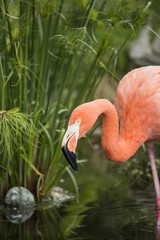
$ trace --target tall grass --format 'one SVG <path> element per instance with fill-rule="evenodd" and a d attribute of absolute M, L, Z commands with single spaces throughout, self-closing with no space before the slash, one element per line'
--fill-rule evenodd
<path fill-rule="evenodd" d="M 126 45 L 129 38 L 139 25 L 143 24 L 143 19 L 146 14 L 145 2 L 138 3 L 135 1 L 116 1 L 94 0 L 78 1 L 66 0 L 55 1 L 35 0 L 21 1 L 15 0 L 11 1 L 7 0 L 2 0 L 0 11 L 0 90 L 0 121 L 1 128 L 0 139 L 0 186 L 1 198 L 6 190 L 15 185 L 22 185 L 32 191 L 39 198 L 50 191 L 66 170 L 66 166 L 65 161 L 61 153 L 61 142 L 71 110 L 82 102 L 92 100 L 97 87 L 103 78 L 105 74 L 113 75 L 117 60 L 122 50 Z"/>

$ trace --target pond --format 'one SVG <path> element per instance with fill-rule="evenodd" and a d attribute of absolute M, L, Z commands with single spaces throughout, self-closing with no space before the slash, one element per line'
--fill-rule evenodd
<path fill-rule="evenodd" d="M 158 228 L 156 222 L 155 201 L 154 188 L 151 187 L 146 191 L 133 190 L 125 176 L 121 175 L 112 167 L 112 163 L 107 163 L 101 160 L 101 165 L 94 160 L 89 160 L 89 163 L 79 166 L 79 173 L 75 173 L 78 185 L 79 185 L 79 202 L 76 197 L 71 200 L 64 202 L 61 206 L 57 207 L 50 203 L 46 202 L 36 205 L 35 209 L 28 213 L 28 219 L 22 223 L 15 223 L 14 215 L 13 212 L 10 218 L 10 212 L 2 207 L 0 210 L 0 239 L 3 240 L 16 239 L 53 240 L 73 239 L 76 240 L 135 240 L 156 240 L 160 239 L 160 228 Z M 59 186 L 74 192 L 73 184 L 70 178 L 64 175 L 64 179 L 59 182 Z"/>
<path fill-rule="evenodd" d="M 99 192 L 99 200 L 88 203 L 82 210 L 82 206 L 78 206 L 76 207 L 74 203 L 67 203 L 58 209 L 54 207 L 44 208 L 39 208 L 37 207 L 32 215 L 26 222 L 19 224 L 15 224 L 8 220 L 6 211 L 1 210 L 0 239 L 56 239 L 60 240 L 67 239 L 85 239 L 89 240 L 91 239 L 95 240 L 106 239 L 112 240 L 123 239 L 130 240 L 134 239 L 139 240 L 143 240 L 160 239 L 160 234 L 156 226 L 156 215 L 154 209 L 154 198 L 146 194 L 136 194 L 132 199 L 125 195 L 123 199 L 121 194 L 116 195 L 117 200 L 115 200 L 115 196 L 109 196 L 108 193 L 103 192 Z"/>

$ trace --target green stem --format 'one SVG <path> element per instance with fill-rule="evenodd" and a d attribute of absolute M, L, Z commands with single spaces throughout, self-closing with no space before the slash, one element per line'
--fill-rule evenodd
<path fill-rule="evenodd" d="M 13 39 L 11 29 L 10 20 L 9 22 L 9 18 L 10 17 L 6 16 L 8 29 L 9 36 L 10 42 L 12 53 L 14 53 L 14 57 L 15 55 L 14 47 L 13 43 Z M 10 14 L 8 12 L 6 0 L 4 0 L 4 5 L 6 14 Z"/>
<path fill-rule="evenodd" d="M 5 82 L 3 69 L 2 62 L 2 57 L 0 57 L 0 80 L 1 84 L 0 82 L 1 88 L 0 87 L 1 91 L 1 110 L 5 110 L 5 95 L 4 82 Z"/>
<path fill-rule="evenodd" d="M 6 16 L 8 29 L 9 36 L 11 49 L 12 55 L 13 58 L 14 56 L 15 58 L 16 54 L 14 46 L 12 34 L 10 20 L 9 22 L 9 18 L 10 17 Z M 14 99 L 12 85 L 12 79 L 11 77 L 10 84 L 11 97 L 12 103 L 12 108 L 14 105 Z M 5 11 L 8 15 L 9 14 L 8 12 L 6 0 L 3 0 L 5 9 Z"/>
<path fill-rule="evenodd" d="M 59 22 L 60 17 L 62 10 L 64 2 L 64 0 L 61 0 L 59 8 L 57 15 L 57 17 L 55 23 L 53 35 L 55 35 L 57 32 L 57 30 Z"/>
<path fill-rule="evenodd" d="M 96 2 L 96 0 L 92 0 L 89 8 L 87 14 L 87 19 L 84 25 L 84 27 L 87 27 L 88 23 L 90 19 L 91 14 Z"/>

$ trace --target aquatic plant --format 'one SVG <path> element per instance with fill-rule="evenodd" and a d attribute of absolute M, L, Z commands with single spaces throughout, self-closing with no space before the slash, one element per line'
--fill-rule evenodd
<path fill-rule="evenodd" d="M 16 185 L 22 185 L 32 191 L 38 198 L 49 193 L 50 191 L 66 170 L 65 160 L 62 156 L 61 149 L 61 141 L 66 127 L 68 116 L 73 108 L 83 102 L 92 99 L 97 88 L 106 73 L 116 80 L 114 73 L 118 58 L 123 48 L 138 26 L 142 24 L 148 8 L 143 1 L 140 3 L 136 1 L 110 1 L 100 0 L 74 1 L 74 5 L 71 0 L 51 1 L 36 0 L 32 1 L 3 0 L 0 9 L 0 44 L 1 48 L 0 53 L 0 127 L 1 125 L 0 142 L 0 186 L 1 198 L 3 198 L 3 193 L 9 188 Z M 74 176 L 68 169 L 67 171 L 73 180 L 76 189 L 77 188 Z"/>

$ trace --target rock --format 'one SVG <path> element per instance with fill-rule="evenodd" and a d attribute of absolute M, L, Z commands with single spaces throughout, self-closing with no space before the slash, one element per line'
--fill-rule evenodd
<path fill-rule="evenodd" d="M 68 191 L 67 191 L 62 188 L 58 187 L 54 187 L 50 193 L 50 194 L 46 196 L 42 199 L 42 203 L 45 204 L 46 202 L 46 206 L 44 207 L 43 205 L 43 208 L 49 208 L 53 206 L 59 207 L 63 203 L 66 201 L 74 199 L 76 197 L 72 194 L 68 193 Z"/>
<path fill-rule="evenodd" d="M 35 202 L 33 194 L 30 191 L 23 187 L 12 187 L 7 193 L 4 200 L 4 203 L 6 207 L 15 208 L 25 208 L 34 206 Z"/>

